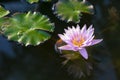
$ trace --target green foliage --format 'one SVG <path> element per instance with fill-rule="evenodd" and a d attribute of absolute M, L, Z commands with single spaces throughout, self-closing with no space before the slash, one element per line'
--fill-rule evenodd
<path fill-rule="evenodd" d="M 4 8 L 0 6 L 0 18 L 5 16 L 10 13 L 8 12 L 10 11 L 5 10 Z"/>
<path fill-rule="evenodd" d="M 93 12 L 93 6 L 89 4 L 86 4 L 88 3 L 84 0 L 83 1 L 79 0 L 60 0 L 60 2 L 59 0 L 57 4 L 56 2 L 55 9 L 55 14 L 58 14 L 56 15 L 62 19 L 62 20 L 66 20 L 68 22 L 72 21 L 76 23 L 80 22 L 80 19 L 82 15 L 82 11 L 83 13 L 87 13 L 92 14 Z"/>
<path fill-rule="evenodd" d="M 26 0 L 30 3 L 38 2 L 39 0 Z M 48 2 L 52 0 L 40 0 L 42 1 Z"/>
<path fill-rule="evenodd" d="M 38 2 L 40 0 L 26 0 L 30 3 Z"/>
<path fill-rule="evenodd" d="M 52 1 L 50 0 L 41 0 L 47 2 Z"/>
<path fill-rule="evenodd" d="M 16 14 L 9 18 L 9 20 L 7 20 L 8 24 L 9 25 L 4 26 L 3 30 L 4 34 L 8 37 L 9 40 L 19 41 L 17 42 L 22 43 L 26 45 L 26 46 L 29 45 L 40 45 L 38 44 L 42 43 L 50 38 L 50 34 L 47 32 L 53 32 L 53 30 L 54 28 L 52 23 L 50 23 L 49 19 L 45 16 L 39 13 L 33 12 L 35 13 L 28 12 L 27 14 L 23 13 L 19 14 Z"/>
<path fill-rule="evenodd" d="M 3 26 L 7 26 L 8 24 L 8 20 L 7 22 L 8 18 L 3 18 L 5 17 L 1 18 L 0 19 L 0 32 L 2 32 L 2 28 Z"/>
<path fill-rule="evenodd" d="M 0 7 L 0 32 L 2 32 L 2 27 L 1 29 L 2 26 L 8 24 L 6 22 L 7 18 L 3 17 L 9 14 L 10 13 L 7 9 L 6 11 L 1 5 Z"/>

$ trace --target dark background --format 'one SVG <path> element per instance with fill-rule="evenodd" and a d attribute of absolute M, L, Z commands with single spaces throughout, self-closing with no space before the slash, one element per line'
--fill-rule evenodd
<path fill-rule="evenodd" d="M 14 0 L 0 0 L 0 5 L 2 5 L 5 9 L 10 10 L 10 12 L 9 16 L 16 12 L 26 12 L 30 10 L 32 11 L 37 7 L 36 11 L 38 11 L 45 15 L 46 15 L 50 18 L 51 22 L 54 22 L 56 27 L 55 28 L 55 32 L 51 35 L 53 35 L 52 38 L 44 43 L 37 46 L 32 46 L 24 47 L 24 45 L 22 45 L 16 42 L 12 41 L 8 41 L 6 37 L 2 35 L 0 37 L 0 80 L 80 80 L 77 78 L 72 77 L 74 76 L 69 75 L 65 68 L 61 65 L 62 61 L 63 61 L 55 51 L 54 49 L 54 45 L 56 41 L 58 38 L 57 33 L 62 33 L 65 27 L 67 26 L 76 25 L 73 23 L 68 23 L 68 24 L 64 21 L 59 20 L 52 12 L 51 7 L 52 9 L 52 5 L 58 0 L 54 0 L 51 2 L 47 3 L 40 1 L 37 5 L 36 3 L 32 4 L 27 3 L 25 0 Z M 89 25 L 92 23 L 96 29 L 95 32 L 96 35 L 99 35 L 99 37 L 104 39 L 104 40 L 100 46 L 96 47 L 94 47 L 93 52 L 94 53 L 99 53 L 94 55 L 97 56 L 97 59 L 100 59 L 100 62 L 95 69 L 92 76 L 87 78 L 83 78 L 83 80 L 120 80 L 120 50 L 119 52 L 120 46 L 120 18 L 120 4 L 119 6 L 120 1 L 118 0 L 89 0 L 91 4 L 93 4 L 94 5 L 95 13 L 93 16 L 86 14 L 84 14 L 81 20 L 80 25 L 86 24 Z"/>

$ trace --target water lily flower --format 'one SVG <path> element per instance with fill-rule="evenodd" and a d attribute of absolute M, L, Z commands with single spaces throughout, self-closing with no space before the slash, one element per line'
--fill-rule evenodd
<path fill-rule="evenodd" d="M 85 48 L 89 46 L 91 46 L 99 43 L 103 40 L 101 39 L 94 39 L 95 36 L 93 35 L 94 33 L 94 27 L 93 29 L 92 25 L 87 29 L 85 24 L 81 30 L 79 24 L 78 26 L 77 24 L 76 29 L 73 25 L 72 28 L 68 27 L 68 29 L 65 29 L 65 33 L 61 34 L 58 34 L 58 35 L 61 39 L 63 41 L 67 44 L 66 45 L 58 47 L 58 49 L 62 50 L 66 50 L 79 51 L 79 52 L 83 58 L 88 59 L 88 54 Z"/>

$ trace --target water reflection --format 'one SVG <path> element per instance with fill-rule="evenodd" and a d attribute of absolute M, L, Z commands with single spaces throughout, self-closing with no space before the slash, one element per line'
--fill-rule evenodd
<path fill-rule="evenodd" d="M 1 36 L 0 37 L 0 46 L 1 44 L 0 48 L 0 52 L 1 56 L 3 55 L 8 57 L 9 58 L 15 58 L 16 55 L 12 47 L 11 43 L 9 43 L 7 39 Z"/>

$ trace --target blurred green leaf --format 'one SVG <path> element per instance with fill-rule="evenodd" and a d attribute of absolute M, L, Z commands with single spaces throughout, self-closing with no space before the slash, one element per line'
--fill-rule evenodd
<path fill-rule="evenodd" d="M 47 2 L 52 1 L 50 0 L 41 0 Z"/>
<path fill-rule="evenodd" d="M 54 28 L 52 23 L 50 23 L 49 19 L 45 16 L 39 13 L 33 12 L 35 13 L 28 12 L 26 15 L 25 13 L 17 14 L 13 15 L 10 19 L 9 17 L 8 24 L 10 25 L 5 26 L 4 29 L 4 33 L 8 38 L 10 40 L 19 41 L 17 42 L 22 43 L 26 45 L 26 46 L 29 45 L 40 45 L 38 44 L 42 43 L 50 38 L 52 36 L 47 32 L 53 32 Z"/>
<path fill-rule="evenodd" d="M 3 27 L 8 25 L 8 18 L 6 17 L 7 18 L 2 17 L 1 19 L 0 17 L 0 32 L 2 32 L 4 28 Z"/>
<path fill-rule="evenodd" d="M 4 8 L 0 6 L 0 18 L 5 16 L 9 14 L 10 12 L 9 11 L 4 9 Z"/>
<path fill-rule="evenodd" d="M 38 2 L 40 0 L 26 0 L 30 3 Z"/>
<path fill-rule="evenodd" d="M 59 0 L 57 4 L 56 2 L 55 8 L 55 12 L 53 13 L 57 14 L 57 15 L 60 19 L 65 20 L 68 22 L 72 21 L 76 23 L 80 22 L 80 19 L 82 15 L 82 11 L 83 13 L 87 13 L 92 14 L 93 12 L 93 6 L 89 4 L 84 0 L 60 0 L 60 2 Z"/>

